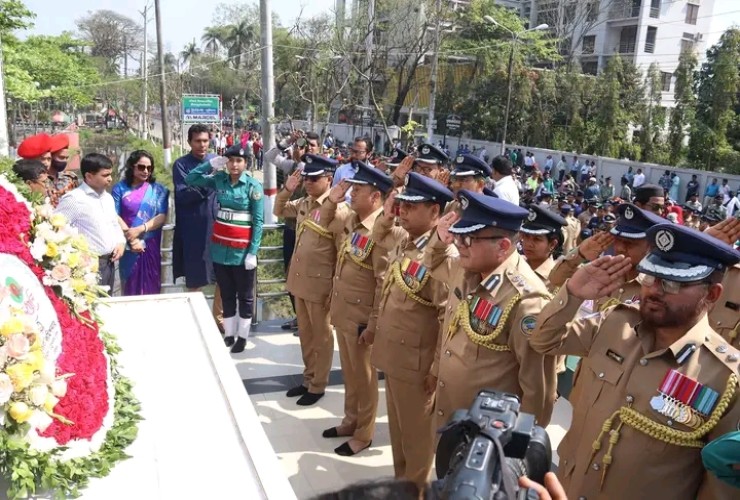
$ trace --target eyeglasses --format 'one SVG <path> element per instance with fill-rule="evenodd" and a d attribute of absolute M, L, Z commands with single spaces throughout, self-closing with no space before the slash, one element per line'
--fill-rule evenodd
<path fill-rule="evenodd" d="M 651 287 L 659 280 L 661 281 L 662 289 L 666 294 L 674 295 L 680 293 L 681 289 L 685 287 L 704 284 L 706 285 L 710 283 L 703 281 L 698 281 L 685 283 L 669 280 L 658 278 L 654 276 L 641 273 L 638 275 L 637 280 L 642 286 Z"/>
<path fill-rule="evenodd" d="M 494 236 L 488 237 L 465 235 L 457 235 L 457 234 L 453 236 L 455 245 L 458 246 L 463 246 L 467 248 L 470 248 L 475 240 L 494 240 L 503 239 L 503 236 Z"/>
<path fill-rule="evenodd" d="M 135 166 L 137 169 L 137 170 L 141 172 L 148 171 L 152 172 L 154 167 L 151 165 L 136 164 Z"/>
<path fill-rule="evenodd" d="M 367 150 L 360 150 L 352 148 L 350 151 L 355 154 L 360 154 L 367 153 Z"/>

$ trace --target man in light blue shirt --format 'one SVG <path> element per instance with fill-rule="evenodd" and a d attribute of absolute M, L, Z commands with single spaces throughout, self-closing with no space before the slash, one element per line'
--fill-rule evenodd
<path fill-rule="evenodd" d="M 343 165 L 336 170 L 333 178 L 332 187 L 344 180 L 353 178 L 357 170 L 354 164 L 357 161 L 362 162 L 367 164 L 372 153 L 373 149 L 373 143 L 368 137 L 356 137 L 350 150 L 350 162 Z M 344 197 L 348 204 L 350 201 L 351 188 Z"/>

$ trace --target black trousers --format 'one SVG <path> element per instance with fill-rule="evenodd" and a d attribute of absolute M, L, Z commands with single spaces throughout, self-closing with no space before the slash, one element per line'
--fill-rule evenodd
<path fill-rule="evenodd" d="M 213 264 L 216 277 L 216 281 L 220 289 L 221 296 L 223 307 L 223 317 L 228 318 L 236 316 L 238 302 L 239 316 L 242 318 L 251 318 L 253 313 L 254 299 L 254 277 L 257 270 L 246 270 L 243 265 L 234 266 L 215 263 Z"/>
<path fill-rule="evenodd" d="M 296 240 L 296 231 L 294 228 L 286 226 L 284 229 L 283 240 L 283 253 L 284 267 L 286 274 L 287 279 L 287 273 L 294 251 Z M 289 293 L 289 298 L 293 307 L 295 313 L 295 300 L 293 295 Z"/>
<path fill-rule="evenodd" d="M 99 286 L 109 286 L 108 294 L 113 296 L 115 277 L 115 264 L 111 259 L 111 254 L 99 256 Z"/>

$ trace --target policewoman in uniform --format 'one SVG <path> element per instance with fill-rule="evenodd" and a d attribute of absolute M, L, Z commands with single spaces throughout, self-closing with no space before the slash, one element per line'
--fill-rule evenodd
<path fill-rule="evenodd" d="M 450 187 L 456 197 L 462 189 L 473 192 L 480 193 L 484 192 L 486 179 L 491 176 L 492 170 L 487 163 L 476 156 L 469 154 L 464 154 L 456 157 L 450 176 Z M 448 204 L 445 210 L 445 215 L 453 211 L 460 213 L 461 209 L 458 199 L 454 201 Z"/>
<path fill-rule="evenodd" d="M 344 229 L 350 212 L 346 204 L 339 205 L 335 213 L 334 220 L 326 228 L 321 225 L 321 208 L 328 197 L 334 172 L 338 163 L 334 159 L 314 154 L 307 154 L 303 156 L 304 168 L 291 174 L 286 180 L 284 187 L 276 197 L 274 212 L 275 216 L 296 218 L 297 227 L 296 244 L 289 268 L 286 289 L 295 296 L 299 336 L 304 364 L 303 383 L 287 391 L 287 397 L 299 397 L 297 404 L 303 406 L 313 405 L 323 396 L 328 380 L 334 349 L 334 338 L 331 327 L 329 306 L 332 283 L 337 261 L 337 253 L 345 239 Z M 306 192 L 306 197 L 291 201 L 292 193 L 301 185 L 301 178 Z"/>
<path fill-rule="evenodd" d="M 446 285 L 432 277 L 422 262 L 425 248 L 432 234 L 444 207 L 453 197 L 451 192 L 434 180 L 413 172 L 408 175 L 405 189 L 397 198 L 400 202 L 400 222 L 405 234 L 389 255 L 389 267 L 382 287 L 379 316 L 371 358 L 372 365 L 384 372 L 389 425 L 395 476 L 413 481 L 421 488 L 425 485 L 431 469 L 435 442 L 430 400 L 434 393 L 435 385 L 431 372 L 448 293 Z M 450 244 L 446 250 L 450 256 L 455 254 L 455 248 Z"/>
<path fill-rule="evenodd" d="M 453 213 L 444 217 L 425 253 L 425 263 L 434 277 L 448 284 L 450 289 L 444 326 L 434 375 L 438 377 L 435 407 L 436 428 L 446 425 L 455 410 L 469 407 L 480 389 L 490 388 L 518 395 L 522 400 L 522 411 L 534 414 L 540 425 L 546 426 L 550 419 L 556 394 L 555 359 L 549 356 L 542 356 L 530 348 L 529 341 L 537 316 L 550 296 L 547 289 L 516 249 L 516 242 L 522 222 L 530 212 L 507 201 L 463 190 L 458 195 L 463 211 L 461 217 Z M 445 247 L 454 242 L 460 256 L 453 259 L 445 258 Z"/>
<path fill-rule="evenodd" d="M 239 146 L 232 146 L 220 157 L 216 157 L 194 168 L 185 178 L 185 184 L 197 187 L 207 187 L 215 190 L 219 208 L 213 227 L 210 245 L 210 252 L 223 305 L 224 338 L 232 353 L 240 353 L 244 351 L 251 326 L 254 298 L 254 276 L 257 264 L 257 254 L 261 243 L 263 220 L 263 189 L 261 183 L 249 175 L 246 170 L 248 152 Z"/>
<path fill-rule="evenodd" d="M 378 380 L 377 373 L 370 360 L 377 323 L 379 304 L 379 293 L 387 266 L 387 250 L 375 244 L 371 237 L 373 225 L 382 212 L 384 197 L 393 187 L 391 178 L 379 170 L 362 162 L 356 162 L 357 171 L 352 179 L 348 179 L 331 189 L 327 200 L 322 203 L 320 220 L 322 227 L 329 228 L 334 220 L 338 205 L 343 205 L 348 188 L 352 185 L 350 211 L 344 229 L 344 241 L 339 251 L 330 306 L 332 322 L 335 327 L 345 388 L 344 417 L 340 425 L 324 430 L 323 438 L 350 437 L 348 441 L 335 449 L 337 455 L 352 456 L 371 445 L 374 435 L 378 396 Z"/>
<path fill-rule="evenodd" d="M 637 265 L 641 287 L 639 303 L 619 303 L 586 318 L 573 319 L 582 301 L 610 296 L 633 265 L 625 256 L 604 256 L 576 271 L 542 312 L 530 344 L 541 353 L 583 356 L 578 397 L 572 399 L 573 415 L 571 426 L 559 447 L 558 476 L 570 498 L 601 499 L 655 498 L 676 499 L 736 499 L 738 490 L 720 482 L 702 467 L 701 449 L 705 444 L 737 427 L 740 420 L 738 376 L 740 354 L 709 326 L 707 311 L 723 292 L 721 282 L 727 269 L 740 261 L 738 251 L 716 239 L 680 225 L 667 223 L 653 226 L 646 232 L 653 249 Z"/>
<path fill-rule="evenodd" d="M 562 250 L 563 240 L 563 230 L 567 225 L 566 219 L 548 209 L 532 204 L 529 208 L 529 213 L 520 230 L 520 237 L 522 249 L 527 262 L 530 266 L 551 292 L 556 288 L 550 285 L 549 276 L 555 265 L 555 260 Z"/>
<path fill-rule="evenodd" d="M 549 276 L 551 286 L 559 287 L 576 272 L 580 265 L 593 261 L 611 246 L 613 246 L 615 254 L 630 257 L 633 267 L 627 275 L 623 284 L 611 292 L 610 297 L 602 297 L 594 304 L 593 311 L 600 311 L 618 302 L 633 302 L 638 300 L 641 287 L 636 279 L 638 273 L 636 266 L 649 250 L 650 243 L 647 239 L 647 230 L 654 225 L 664 223 L 665 219 L 651 212 L 641 209 L 630 203 L 624 203 L 618 207 L 619 216 L 616 223 L 609 232 L 600 232 L 581 243 L 578 247 L 556 263 Z"/>

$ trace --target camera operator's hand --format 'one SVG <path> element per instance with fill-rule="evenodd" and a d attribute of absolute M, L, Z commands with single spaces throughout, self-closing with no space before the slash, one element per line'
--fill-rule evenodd
<path fill-rule="evenodd" d="M 566 283 L 568 293 L 582 300 L 594 300 L 608 296 L 622 285 L 625 276 L 630 270 L 632 266 L 631 260 L 623 255 L 618 256 L 603 256 L 584 266 L 579 268 Z"/>
<path fill-rule="evenodd" d="M 567 500 L 567 496 L 555 473 L 549 472 L 545 476 L 545 486 L 538 484 L 525 476 L 519 477 L 519 483 L 520 487 L 534 490 L 538 495 L 541 500 Z"/>
<path fill-rule="evenodd" d="M 306 152 L 305 148 L 298 147 L 298 145 L 294 144 L 292 148 L 292 158 L 296 163 L 300 163 L 301 159 Z"/>
<path fill-rule="evenodd" d="M 430 373 L 425 377 L 424 384 L 424 389 L 427 396 L 431 396 L 435 392 L 438 378 Z"/>

